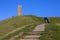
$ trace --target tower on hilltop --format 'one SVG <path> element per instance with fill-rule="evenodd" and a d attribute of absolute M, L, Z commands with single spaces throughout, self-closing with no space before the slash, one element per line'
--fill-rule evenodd
<path fill-rule="evenodd" d="M 22 5 L 18 5 L 18 16 L 22 16 Z"/>

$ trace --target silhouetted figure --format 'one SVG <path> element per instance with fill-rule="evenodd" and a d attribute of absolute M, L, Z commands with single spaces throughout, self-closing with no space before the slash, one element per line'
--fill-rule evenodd
<path fill-rule="evenodd" d="M 50 18 L 46 17 L 44 17 L 44 22 L 46 23 L 50 23 Z"/>

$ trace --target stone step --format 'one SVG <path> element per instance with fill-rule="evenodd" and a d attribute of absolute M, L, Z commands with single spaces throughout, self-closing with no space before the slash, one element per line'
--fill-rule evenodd
<path fill-rule="evenodd" d="M 40 38 L 40 35 L 27 35 L 22 39 L 36 39 Z"/>
<path fill-rule="evenodd" d="M 19 39 L 22 40 L 40 40 L 38 39 Z"/>

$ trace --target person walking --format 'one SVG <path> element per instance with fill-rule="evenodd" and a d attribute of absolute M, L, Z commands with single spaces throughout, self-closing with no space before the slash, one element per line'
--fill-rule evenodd
<path fill-rule="evenodd" d="M 50 18 L 48 17 L 44 17 L 44 22 L 46 23 L 50 23 Z"/>

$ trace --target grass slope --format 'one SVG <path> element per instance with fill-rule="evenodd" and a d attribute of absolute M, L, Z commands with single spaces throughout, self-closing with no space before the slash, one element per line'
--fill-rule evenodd
<path fill-rule="evenodd" d="M 40 39 L 41 40 L 60 40 L 60 26 L 58 26 L 55 24 L 47 24 L 45 30 L 45 31 Z"/>
<path fill-rule="evenodd" d="M 38 17 L 29 15 L 30 16 L 19 16 L 10 18 L 5 20 L 1 22 L 0 23 L 0 38 L 4 36 L 6 34 L 16 29 L 17 28 L 19 28 L 25 25 L 27 25 L 33 23 L 37 23 L 35 22 L 40 23 L 44 22 L 43 21 L 41 21 L 44 20 Z M 41 20 L 40 20 L 40 19 L 41 19 Z"/>
<path fill-rule="evenodd" d="M 12 30 L 14 31 L 10 32 L 0 39 L 1 40 L 7 40 L 14 36 L 16 36 L 16 35 L 21 38 L 22 36 L 23 35 L 19 35 L 22 31 L 25 35 L 25 32 L 29 32 L 33 30 L 35 28 L 33 27 L 37 27 L 35 26 L 39 24 L 40 23 L 31 23 L 33 24 L 26 25 L 16 29 L 17 30 Z"/>
<path fill-rule="evenodd" d="M 46 32 L 42 33 L 42 38 L 41 36 L 40 40 L 60 40 L 60 26 L 58 25 L 56 25 L 56 23 L 60 24 L 60 17 L 51 17 L 51 23 L 46 25 L 45 31 Z"/>
<path fill-rule="evenodd" d="M 60 17 L 51 17 L 51 23 L 60 23 Z"/>

